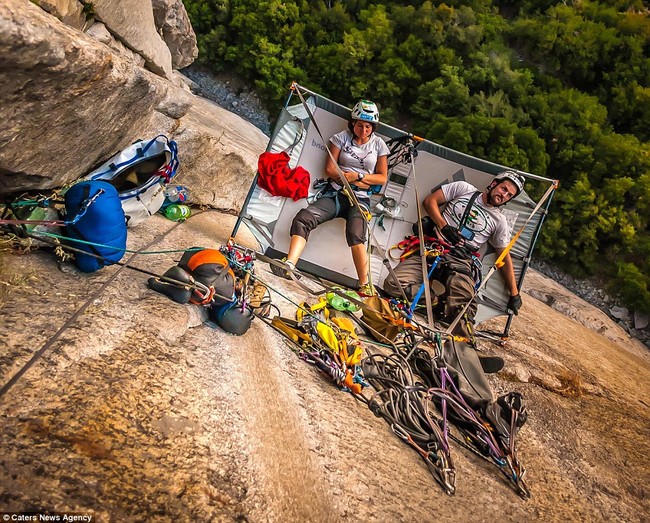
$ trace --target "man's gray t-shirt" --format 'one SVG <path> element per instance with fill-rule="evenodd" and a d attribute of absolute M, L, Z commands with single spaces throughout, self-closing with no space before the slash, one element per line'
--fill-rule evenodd
<path fill-rule="evenodd" d="M 475 200 L 468 216 L 465 226 L 474 233 L 474 238 L 469 246 L 478 251 L 484 243 L 488 242 L 497 249 L 506 248 L 511 238 L 511 232 L 501 208 L 486 205 L 481 194 Z M 443 212 L 443 217 L 448 224 L 453 226 L 458 227 L 471 197 L 477 190 L 474 186 L 466 182 L 461 181 L 444 184 L 441 188 L 447 204 Z"/>

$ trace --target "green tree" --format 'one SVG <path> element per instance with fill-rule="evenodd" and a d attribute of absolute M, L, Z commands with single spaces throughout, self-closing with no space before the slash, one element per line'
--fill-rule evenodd
<path fill-rule="evenodd" d="M 417 100 L 412 107 L 412 111 L 418 116 L 418 120 L 427 123 L 433 120 L 440 115 L 451 116 L 459 116 L 468 114 L 470 110 L 470 96 L 469 89 L 465 84 L 460 76 L 459 67 L 451 66 L 443 66 L 439 77 L 422 85 L 418 90 Z"/>
<path fill-rule="evenodd" d="M 586 95 L 575 89 L 563 89 L 548 93 L 537 93 L 526 100 L 526 109 L 538 133 L 546 142 L 549 155 L 551 159 L 550 168 L 554 177 L 566 182 L 572 181 L 576 174 L 590 172 L 594 162 L 594 150 L 603 131 L 607 124 L 607 111 L 595 97 Z"/>

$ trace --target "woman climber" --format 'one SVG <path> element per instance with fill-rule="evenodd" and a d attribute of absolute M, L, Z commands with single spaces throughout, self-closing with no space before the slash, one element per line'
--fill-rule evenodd
<path fill-rule="evenodd" d="M 374 133 L 379 122 L 379 112 L 375 103 L 367 100 L 361 100 L 353 107 L 347 129 L 332 136 L 329 141 L 329 149 L 332 155 L 328 157 L 325 172 L 329 185 L 318 199 L 297 213 L 293 220 L 290 231 L 291 239 L 287 257 L 282 260 L 290 270 L 294 269 L 307 243 L 311 231 L 321 224 L 338 217 L 346 220 L 346 239 L 351 251 L 359 283 L 359 295 L 368 296 L 375 294 L 369 279 L 369 269 L 366 248 L 368 225 L 366 218 L 347 193 L 340 176 L 345 178 L 353 190 L 360 207 L 367 212 L 370 206 L 369 190 L 371 186 L 386 184 L 389 149 L 384 140 Z M 287 278 L 288 272 L 280 266 L 271 265 L 274 274 Z"/>

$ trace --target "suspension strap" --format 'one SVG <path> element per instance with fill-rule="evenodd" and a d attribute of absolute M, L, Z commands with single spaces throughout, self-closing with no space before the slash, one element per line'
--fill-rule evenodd
<path fill-rule="evenodd" d="M 458 228 L 461 231 L 465 226 L 469 217 L 472 208 L 476 200 L 482 193 L 479 191 L 475 191 L 473 195 L 471 196 L 459 223 Z"/>
<path fill-rule="evenodd" d="M 421 261 L 422 279 L 424 286 L 425 299 L 427 314 L 427 319 L 428 325 L 431 330 L 434 330 L 434 323 L 432 307 L 432 302 L 427 270 L 426 248 L 424 238 L 424 234 L 422 224 L 421 204 L 417 187 L 417 183 L 413 158 L 413 153 L 412 148 L 409 151 L 411 163 L 411 170 L 413 177 L 413 182 L 416 202 L 417 218 L 419 226 L 418 228 L 419 246 Z"/>

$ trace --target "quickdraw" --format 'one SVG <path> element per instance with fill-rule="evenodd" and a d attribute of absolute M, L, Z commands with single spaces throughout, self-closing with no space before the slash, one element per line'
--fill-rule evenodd
<path fill-rule="evenodd" d="M 211 286 L 207 287 L 202 285 L 195 281 L 194 283 L 197 287 L 194 291 L 190 300 L 190 304 L 201 305 L 207 305 L 211 303 L 215 297 L 215 289 Z"/>

